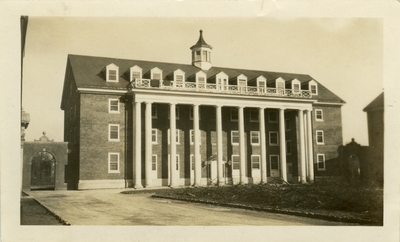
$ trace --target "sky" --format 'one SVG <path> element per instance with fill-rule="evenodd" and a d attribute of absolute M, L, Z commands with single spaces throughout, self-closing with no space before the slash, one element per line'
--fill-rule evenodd
<path fill-rule="evenodd" d="M 361 111 L 383 91 L 383 19 L 367 18 L 269 18 L 265 17 L 237 18 L 153 18 L 137 17 L 99 18 L 77 17 L 58 18 L 52 17 L 30 17 L 27 31 L 24 62 L 22 104 L 24 111 L 30 114 L 31 120 L 25 138 L 28 142 L 40 138 L 44 130 L 50 139 L 63 142 L 63 112 L 60 107 L 67 55 L 72 54 L 167 62 L 185 64 L 191 64 L 191 54 L 190 47 L 197 42 L 201 28 L 205 41 L 213 47 L 212 58 L 212 66 L 306 74 L 312 77 L 344 100 L 346 104 L 342 107 L 343 143 L 349 143 L 353 137 L 361 145 L 368 145 L 368 137 L 366 113 Z"/>

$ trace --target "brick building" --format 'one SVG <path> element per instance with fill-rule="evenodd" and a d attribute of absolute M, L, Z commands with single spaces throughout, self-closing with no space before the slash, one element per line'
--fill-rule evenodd
<path fill-rule="evenodd" d="M 312 182 L 316 176 L 323 176 L 330 173 L 326 162 L 334 160 L 338 157 L 338 146 L 342 144 L 341 107 L 345 102 L 309 75 L 214 67 L 211 62 L 212 47 L 205 42 L 201 30 L 198 42 L 191 47 L 192 64 L 179 64 L 73 55 L 68 56 L 61 107 L 65 114 L 64 125 L 64 136 L 71 151 L 68 158 L 67 179 L 70 189 L 79 189 L 115 187 L 136 187 L 252 183 L 267 182 L 272 179 L 281 179 L 288 181 Z"/>

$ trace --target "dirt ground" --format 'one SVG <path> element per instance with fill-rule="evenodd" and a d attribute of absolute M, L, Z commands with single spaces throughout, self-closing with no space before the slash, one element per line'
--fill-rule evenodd
<path fill-rule="evenodd" d="M 65 225 L 59 221 L 56 217 L 43 207 L 36 201 L 32 198 L 28 196 L 24 195 L 21 198 L 21 225 Z"/>

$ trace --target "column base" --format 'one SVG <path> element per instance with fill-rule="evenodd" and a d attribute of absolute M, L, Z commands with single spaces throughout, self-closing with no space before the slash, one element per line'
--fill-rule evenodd
<path fill-rule="evenodd" d="M 140 189 L 144 187 L 140 184 L 135 184 L 134 187 L 136 189 Z"/>

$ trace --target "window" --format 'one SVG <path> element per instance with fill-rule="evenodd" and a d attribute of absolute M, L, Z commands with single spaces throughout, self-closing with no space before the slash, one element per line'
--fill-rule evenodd
<path fill-rule="evenodd" d="M 108 153 L 108 173 L 119 173 L 119 153 L 110 153 L 112 152 Z"/>
<path fill-rule="evenodd" d="M 162 70 L 157 67 L 156 67 L 152 69 L 151 70 L 151 79 L 157 80 L 161 80 L 162 78 Z"/>
<path fill-rule="evenodd" d="M 194 110 L 193 107 L 190 107 L 189 112 L 189 119 L 192 120 L 194 119 L 194 115 L 193 110 Z M 199 106 L 199 111 L 198 116 L 199 114 L 199 120 L 201 120 L 201 113 L 200 109 L 201 109 Z"/>
<path fill-rule="evenodd" d="M 260 143 L 260 139 L 259 134 L 261 134 L 257 131 L 252 131 L 250 132 L 251 140 L 251 144 L 254 145 L 259 145 Z"/>
<path fill-rule="evenodd" d="M 247 81 L 244 79 L 239 79 L 238 82 L 238 86 L 241 87 L 246 87 L 247 85 Z"/>
<path fill-rule="evenodd" d="M 317 92 L 317 86 L 315 85 L 310 85 L 310 88 L 311 94 L 315 94 L 316 96 Z"/>
<path fill-rule="evenodd" d="M 239 155 L 232 155 L 232 169 L 237 170 L 241 169 L 240 168 L 240 160 Z"/>
<path fill-rule="evenodd" d="M 286 143 L 286 153 L 287 155 L 291 155 L 292 151 L 291 142 L 291 140 L 287 140 Z"/>
<path fill-rule="evenodd" d="M 316 140 L 317 144 L 324 144 L 324 132 L 320 130 L 317 130 L 316 133 Z"/>
<path fill-rule="evenodd" d="M 134 81 L 135 79 L 139 79 L 139 81 L 142 77 L 142 68 L 139 68 L 141 67 L 134 65 L 136 66 L 131 67 L 130 70 L 130 81 Z"/>
<path fill-rule="evenodd" d="M 109 70 L 108 73 L 108 80 L 111 81 L 116 81 L 117 79 L 117 71 L 115 70 Z"/>
<path fill-rule="evenodd" d="M 259 111 L 257 110 L 250 110 L 250 122 L 258 122 L 259 120 Z"/>
<path fill-rule="evenodd" d="M 231 131 L 231 144 L 234 145 L 238 145 L 239 143 L 239 131 Z"/>
<path fill-rule="evenodd" d="M 153 144 L 157 144 L 157 129 L 152 129 L 151 138 L 152 145 Z"/>
<path fill-rule="evenodd" d="M 196 84 L 197 88 L 206 88 L 206 73 L 202 71 L 198 71 L 200 72 L 197 72 L 195 76 L 196 76 Z"/>
<path fill-rule="evenodd" d="M 119 125 L 117 124 L 109 124 L 109 135 L 108 140 L 111 141 L 119 141 Z"/>
<path fill-rule="evenodd" d="M 151 115 L 153 119 L 157 119 L 157 106 L 152 105 Z"/>
<path fill-rule="evenodd" d="M 285 83 L 284 79 L 280 78 L 279 77 L 276 81 L 276 87 L 277 91 L 280 91 L 284 89 L 285 87 Z"/>
<path fill-rule="evenodd" d="M 194 169 L 195 164 L 194 166 L 194 159 L 195 161 L 194 156 L 193 154 L 190 154 L 190 158 L 191 170 L 195 170 Z"/>
<path fill-rule="evenodd" d="M 201 51 L 196 51 L 195 54 L 196 52 L 195 60 L 198 61 L 196 60 L 201 60 Z"/>
<path fill-rule="evenodd" d="M 291 130 L 290 123 L 290 118 L 286 118 L 285 121 L 285 129 L 286 131 L 290 131 Z"/>
<path fill-rule="evenodd" d="M 180 144 L 180 130 L 178 129 L 176 129 L 176 144 Z M 170 134 L 170 129 L 168 129 L 168 144 L 170 144 L 170 139 L 171 141 Z"/>
<path fill-rule="evenodd" d="M 230 117 L 231 121 L 238 121 L 238 110 L 236 108 L 232 108 L 231 110 L 230 108 Z"/>
<path fill-rule="evenodd" d="M 270 131 L 272 132 L 269 132 L 269 144 L 272 145 L 278 145 L 279 140 L 278 136 L 278 132 L 274 131 Z"/>
<path fill-rule="evenodd" d="M 325 155 L 323 154 L 317 154 L 317 170 L 322 171 L 324 171 L 326 166 L 325 165 Z"/>
<path fill-rule="evenodd" d="M 132 72 L 131 76 L 132 80 L 139 79 L 141 79 L 141 73 L 136 71 L 132 71 Z"/>
<path fill-rule="evenodd" d="M 315 116 L 317 121 L 323 121 L 323 110 L 321 109 L 316 109 L 315 112 Z"/>
<path fill-rule="evenodd" d="M 193 145 L 194 143 L 194 131 L 192 128 L 190 131 L 190 144 Z M 199 129 L 199 140 L 201 144 L 201 132 Z"/>
<path fill-rule="evenodd" d="M 260 169 L 260 156 L 258 155 L 252 155 L 251 158 L 252 169 Z"/>
<path fill-rule="evenodd" d="M 176 156 L 176 163 L 175 161 L 176 170 L 179 170 L 179 166 L 180 160 L 178 153 Z M 170 162 L 170 153 L 168 156 L 168 162 Z M 171 165 L 173 165 L 172 163 Z"/>
<path fill-rule="evenodd" d="M 176 119 L 180 119 L 179 107 L 177 105 L 175 108 L 175 115 Z M 170 119 L 170 109 L 168 109 L 168 119 Z"/>
<path fill-rule="evenodd" d="M 278 170 L 279 168 L 279 155 L 270 155 L 270 169 L 273 170 Z"/>
<path fill-rule="evenodd" d="M 157 169 L 157 155 L 152 155 L 152 171 L 156 171 Z"/>
<path fill-rule="evenodd" d="M 120 112 L 119 107 L 119 100 L 117 99 L 109 99 L 109 113 L 118 113 Z"/>
<path fill-rule="evenodd" d="M 295 93 L 299 93 L 300 91 L 300 84 L 296 84 L 298 83 L 294 84 L 293 85 L 293 92 Z"/>
<path fill-rule="evenodd" d="M 203 51 L 203 59 L 202 57 L 203 61 L 207 61 L 207 51 Z"/>
<path fill-rule="evenodd" d="M 270 111 L 268 112 L 269 122 L 272 123 L 277 123 L 278 121 L 278 112 L 276 111 Z"/>
<path fill-rule="evenodd" d="M 176 75 L 175 77 L 175 81 L 178 83 L 183 83 L 183 75 Z"/>

